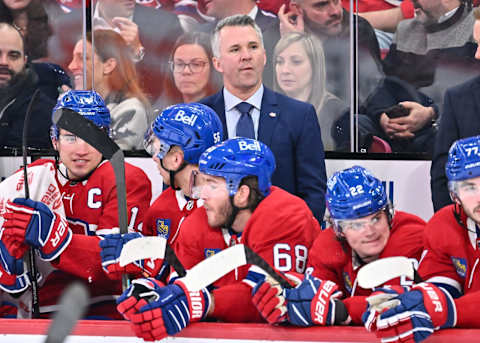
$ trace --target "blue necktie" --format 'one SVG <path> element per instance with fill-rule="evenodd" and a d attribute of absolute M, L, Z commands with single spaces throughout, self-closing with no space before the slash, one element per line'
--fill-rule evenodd
<path fill-rule="evenodd" d="M 251 109 L 255 106 L 245 102 L 238 103 L 235 107 L 240 111 L 241 115 L 238 121 L 236 127 L 236 136 L 244 137 L 249 138 L 255 139 L 255 134 L 253 122 L 250 113 Z"/>

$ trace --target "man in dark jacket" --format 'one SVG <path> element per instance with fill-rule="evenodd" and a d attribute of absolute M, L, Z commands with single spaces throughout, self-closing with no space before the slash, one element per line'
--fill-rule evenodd
<path fill-rule="evenodd" d="M 22 134 L 26 112 L 35 90 L 41 88 L 38 75 L 31 66 L 27 65 L 27 58 L 24 51 L 24 41 L 19 31 L 11 25 L 6 23 L 0 23 L 0 147 L 15 147 L 20 148 L 22 144 Z M 27 146 L 38 148 L 51 148 L 49 132 L 51 121 L 51 112 L 55 104 L 54 100 L 45 95 L 42 90 L 37 96 L 33 103 L 31 118 L 28 134 Z"/>
<path fill-rule="evenodd" d="M 205 4 L 205 13 L 209 16 L 215 18 L 215 21 L 203 24 L 201 28 L 204 32 L 213 33 L 216 26 L 219 21 L 229 16 L 240 14 L 245 15 L 249 15 L 255 22 L 262 31 L 263 38 L 267 59 L 263 74 L 263 81 L 268 86 L 273 86 L 273 65 L 272 60 L 274 47 L 280 38 L 279 21 L 273 14 L 261 10 L 257 5 L 255 0 L 211 0 Z"/>

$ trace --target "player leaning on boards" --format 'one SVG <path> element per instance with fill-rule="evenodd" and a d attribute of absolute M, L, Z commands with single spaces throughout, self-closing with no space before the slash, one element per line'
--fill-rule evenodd
<path fill-rule="evenodd" d="M 426 282 L 418 284 L 410 291 L 396 296 L 397 306 L 381 314 L 371 311 L 365 314 L 366 325 L 367 329 L 376 331 L 377 336 L 393 342 L 402 342 L 409 337 L 411 341 L 420 342 L 440 328 L 460 327 L 465 328 L 480 328 L 480 320 L 478 310 L 480 303 L 479 247 L 480 199 L 480 135 L 459 140 L 453 143 L 449 151 L 446 169 L 450 194 L 454 203 L 439 210 L 428 222 L 425 231 L 425 255 L 420 264 L 419 273 Z"/>
<path fill-rule="evenodd" d="M 302 283 L 293 289 L 279 290 L 269 282 L 260 282 L 253 290 L 253 301 L 266 320 L 272 324 L 286 322 L 299 326 L 347 324 L 345 323 L 362 324 L 361 317 L 367 306 L 366 297 L 371 294 L 372 289 L 363 289 L 357 285 L 357 274 L 359 267 L 378 259 L 393 256 L 404 256 L 419 261 L 423 247 L 423 234 L 425 222 L 417 216 L 399 211 L 393 211 L 392 205 L 388 202 L 386 193 L 382 183 L 363 167 L 355 166 L 336 173 L 330 177 L 327 183 L 326 199 L 332 225 L 320 233 L 309 251 L 307 275 Z M 393 285 L 407 284 L 408 280 L 395 279 L 388 283 Z M 340 298 L 345 307 L 338 303 Z M 336 311 L 341 307 L 343 311 Z"/>
<path fill-rule="evenodd" d="M 59 295 L 68 284 L 76 280 L 84 281 L 88 286 L 92 297 L 88 315 L 97 318 L 121 318 L 115 310 L 115 294 L 121 294 L 121 282 L 112 282 L 102 270 L 99 243 L 100 237 L 105 234 L 119 232 L 116 187 L 112 166 L 96 149 L 78 137 L 65 130 L 54 125 L 51 131 L 52 143 L 59 156 L 55 161 L 41 159 L 29 165 L 30 174 L 38 166 L 50 171 L 61 196 L 54 212 L 48 206 L 53 194 L 46 194 L 38 199 L 29 200 L 20 198 L 7 202 L 1 239 L 4 248 L 1 250 L 3 267 L 9 272 L 14 272 L 29 246 L 38 249 L 39 255 L 37 259 L 43 278 L 39 293 L 41 314 L 45 317 L 55 310 Z M 80 114 L 108 133 L 110 124 L 110 114 L 101 97 L 95 91 L 68 91 L 58 102 L 54 110 L 68 108 Z M 132 231 L 138 226 L 149 204 L 151 196 L 151 184 L 145 173 L 138 168 L 126 163 L 125 170 L 127 189 L 127 201 L 129 217 L 129 227 Z M 31 174 L 32 188 L 38 187 L 35 183 L 44 181 Z M 64 216 L 58 210 L 61 206 L 64 210 Z"/>
<path fill-rule="evenodd" d="M 200 156 L 199 171 L 194 180 L 194 190 L 204 202 L 203 207 L 198 208 L 183 222 L 178 240 L 178 256 L 183 265 L 188 269 L 215 253 L 240 242 L 249 247 L 278 270 L 304 272 L 309 249 L 320 228 L 311 211 L 303 200 L 271 185 L 271 176 L 275 168 L 275 161 L 272 153 L 266 145 L 256 140 L 245 138 L 233 138 L 208 149 Z M 228 322 L 242 322 L 263 321 L 251 301 L 251 284 L 247 278 L 248 265 L 231 272 L 213 284 L 215 289 L 211 291 L 189 292 L 185 285 L 177 281 L 164 287 L 150 279 L 143 279 L 127 290 L 119 300 L 118 308 L 132 324 L 137 335 L 147 340 L 159 339 L 179 332 L 190 323 L 209 317 Z M 148 296 L 146 300 L 141 296 L 142 292 Z"/>
<path fill-rule="evenodd" d="M 208 106 L 197 103 L 171 105 L 165 109 L 159 114 L 146 134 L 144 144 L 146 151 L 151 154 L 163 179 L 164 183 L 170 186 L 151 205 L 144 217 L 141 233 L 146 236 L 163 236 L 171 246 L 175 248 L 180 226 L 184 219 L 194 211 L 203 202 L 191 197 L 191 177 L 198 169 L 198 161 L 200 156 L 206 149 L 222 140 L 223 132 L 221 121 L 213 110 Z M 125 235 L 108 235 L 100 242 L 102 262 L 111 279 L 120 279 L 123 273 L 132 274 L 138 276 L 145 272 L 154 277 L 159 273 L 163 261 L 159 259 L 152 261 L 140 261 L 119 267 L 119 256 L 125 243 L 142 235 L 138 233 L 129 233 Z"/>

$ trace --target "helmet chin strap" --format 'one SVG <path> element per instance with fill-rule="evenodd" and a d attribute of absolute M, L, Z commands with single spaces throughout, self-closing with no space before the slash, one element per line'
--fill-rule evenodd
<path fill-rule="evenodd" d="M 234 195 L 230 195 L 229 198 L 232 209 L 232 211 L 230 215 L 228 216 L 226 221 L 224 225 L 225 225 L 226 228 L 232 228 L 232 226 L 239 212 L 239 211 L 250 208 L 248 206 L 242 207 L 238 207 L 235 205 L 234 204 Z"/>
<path fill-rule="evenodd" d="M 103 156 L 99 163 L 88 173 L 83 177 L 78 179 L 71 179 L 68 175 L 68 168 L 65 168 L 66 173 L 64 174 L 59 166 L 60 162 L 58 152 L 55 156 L 55 162 L 56 168 L 58 171 L 63 177 L 71 182 L 73 182 L 77 183 L 82 182 L 88 179 L 98 167 L 105 159 Z"/>
<path fill-rule="evenodd" d="M 175 186 L 175 175 L 186 167 L 188 164 L 187 162 L 183 161 L 179 168 L 176 170 L 172 170 L 165 167 L 163 163 L 163 159 L 160 159 L 160 164 L 163 169 L 168 172 L 169 172 L 170 180 L 170 186 L 175 190 L 180 190 L 181 188 Z"/>

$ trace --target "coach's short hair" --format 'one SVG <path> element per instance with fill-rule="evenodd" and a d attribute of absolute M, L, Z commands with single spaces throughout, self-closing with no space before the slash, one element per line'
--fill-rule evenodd
<path fill-rule="evenodd" d="M 246 15 L 234 15 L 225 18 L 218 22 L 213 33 L 211 40 L 211 44 L 214 56 L 219 58 L 220 54 L 220 32 L 224 27 L 233 26 L 251 26 L 256 31 L 263 48 L 263 36 L 261 30 L 255 22 L 250 16 Z"/>

